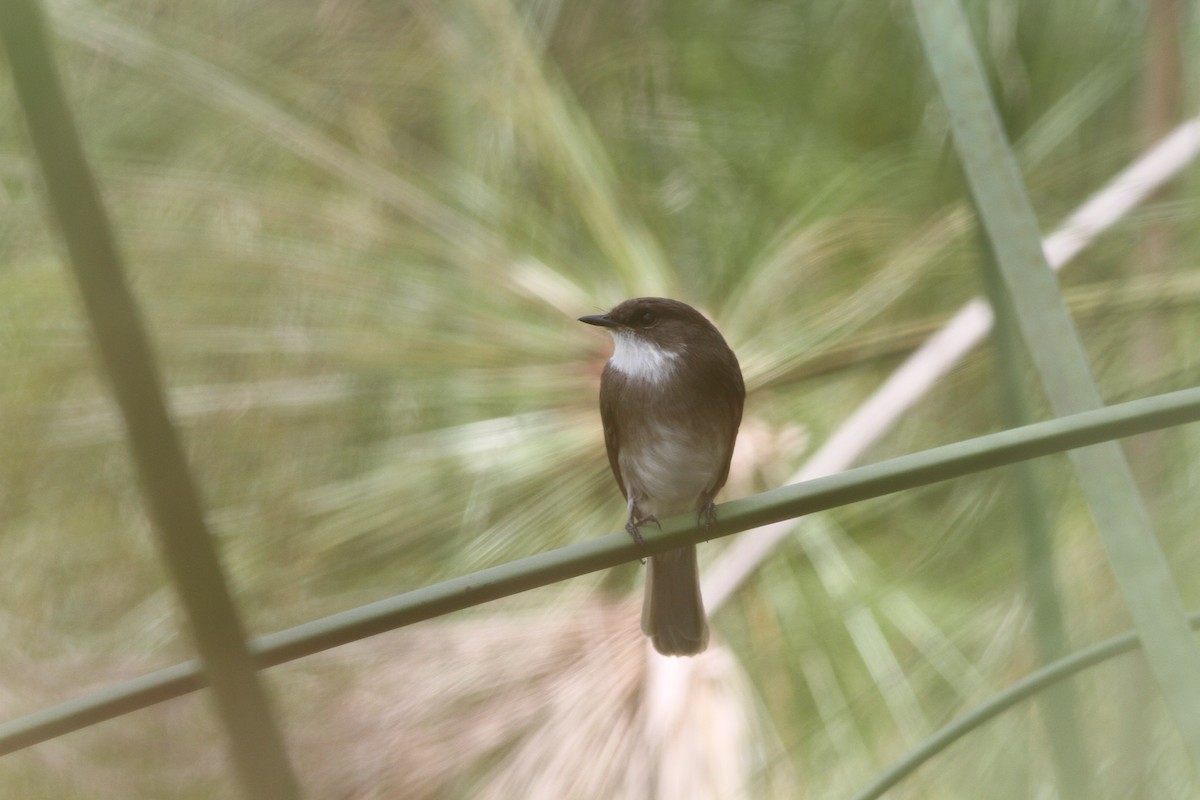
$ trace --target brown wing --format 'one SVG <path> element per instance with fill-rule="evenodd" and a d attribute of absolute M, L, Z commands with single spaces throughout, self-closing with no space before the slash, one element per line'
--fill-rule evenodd
<path fill-rule="evenodd" d="M 731 370 L 729 364 L 725 364 L 717 374 L 721 380 L 726 382 L 730 390 L 726 395 L 730 399 L 726 418 L 733 421 L 727 433 L 727 448 L 725 452 L 724 463 L 722 471 L 709 492 L 710 497 L 716 494 L 724 485 L 727 481 L 732 457 L 743 412 L 745 393 L 744 382 L 735 356 L 730 351 Z"/>
<path fill-rule="evenodd" d="M 615 410 L 615 398 L 618 394 L 623 377 L 615 373 L 606 364 L 601 377 L 600 411 L 608 459 L 613 474 L 623 496 L 627 498 L 627 491 L 622 479 L 619 466 L 619 434 Z"/>

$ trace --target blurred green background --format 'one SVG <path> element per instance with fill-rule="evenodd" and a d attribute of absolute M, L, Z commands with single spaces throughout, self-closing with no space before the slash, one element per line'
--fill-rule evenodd
<path fill-rule="evenodd" d="M 625 512 L 604 458 L 594 393 L 609 342 L 574 321 L 631 295 L 664 294 L 692 302 L 714 318 L 741 359 L 750 395 L 728 498 L 777 486 L 909 352 L 981 288 L 979 235 L 907 3 L 870 0 L 787 2 L 382 2 L 378 0 L 162 2 L 49 2 L 66 84 L 154 340 L 170 397 L 246 625 L 256 635 L 617 528 Z M 1029 559 L 1011 475 L 994 472 L 841 509 L 816 520 L 836 546 L 818 558 L 795 543 L 783 546 L 716 616 L 713 629 L 732 654 L 753 743 L 748 797 L 847 797 L 930 731 L 1041 664 L 1028 589 L 1039 569 L 1055 569 L 1067 652 L 1126 629 L 1129 624 L 1065 457 L 1036 465 L 1053 547 Z M 51 227 L 10 81 L 4 80 L 0 134 L 0 705 L 5 720 L 192 656 L 58 239 Z M 634 633 L 641 572 L 636 563 L 266 672 L 302 779 L 313 797 L 501 797 L 510 755 L 536 740 L 538 685 L 580 662 L 552 649 L 596 604 Z M 1188 4 L 1171 0 L 965 2 L 1040 220 L 1047 231 L 1194 107 L 1196 33 Z M 909 798 L 1193 797 L 1200 789 L 1136 655 L 1094 669 L 1076 683 L 1075 710 L 1029 703 L 969 736 L 894 792 Z M 1107 401 L 1125 400 L 1198 383 L 1196 182 L 1190 173 L 1103 237 L 1064 273 L 1063 286 Z M 0 797 L 218 797 L 235 793 L 219 732 L 201 696 L 178 700 L 0 759 Z M 1128 450 L 1188 609 L 1200 606 L 1196 431 L 1186 428 L 1132 441 Z M 867 457 L 876 460 L 1006 427 L 995 357 L 985 346 L 958 367 Z M 1069 735 L 1092 774 L 1070 788 L 1051 740 Z M 604 762 L 587 741 L 561 740 L 565 763 Z M 1047 415 L 1035 378 L 1025 375 L 1034 417 Z M 644 656 L 633 639 L 621 654 L 635 667 Z M 706 563 L 728 543 L 701 548 Z"/>

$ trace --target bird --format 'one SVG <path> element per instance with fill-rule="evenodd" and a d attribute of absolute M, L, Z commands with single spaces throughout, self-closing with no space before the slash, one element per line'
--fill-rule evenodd
<path fill-rule="evenodd" d="M 600 377 L 599 405 L 609 465 L 628 506 L 626 529 L 637 543 L 644 544 L 639 527 L 676 515 L 693 512 L 707 529 L 716 521 L 714 498 L 726 482 L 743 411 L 745 387 L 737 358 L 717 328 L 695 308 L 681 301 L 658 297 L 639 297 L 623 301 L 604 314 L 581 316 L 578 321 L 606 329 L 615 345 Z M 647 568 L 641 627 L 659 654 L 690 657 L 705 650 L 709 636 L 700 588 L 696 546 L 689 545 L 649 557 Z"/>

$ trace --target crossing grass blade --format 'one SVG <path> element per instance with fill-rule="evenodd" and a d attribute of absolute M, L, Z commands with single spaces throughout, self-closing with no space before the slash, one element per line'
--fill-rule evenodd
<path fill-rule="evenodd" d="M 0 5 L 0 34 L 44 179 L 51 206 L 62 231 L 102 360 L 122 412 L 150 515 L 159 530 L 161 546 L 213 691 L 219 717 L 225 726 L 235 766 L 247 797 L 287 799 L 300 795 L 270 704 L 252 664 L 243 628 L 222 570 L 183 451 L 182 444 L 167 412 L 157 363 L 142 325 L 140 311 L 125 276 L 115 239 L 83 149 L 50 46 L 40 7 L 34 0 L 15 0 Z"/>
<path fill-rule="evenodd" d="M 1065 655 L 1069 642 L 1054 553 L 1057 544 L 1051 524 L 1052 514 L 1044 496 L 1042 467 L 1032 462 L 1021 462 L 1011 467 L 1012 484 L 1009 490 L 1021 510 L 1016 522 L 1021 529 L 1028 596 L 1032 609 L 1034 636 L 1039 657 L 1047 664 Z M 1068 800 L 1093 796 L 1089 786 L 1090 771 L 1086 738 L 1079 724 L 1078 704 L 1074 685 L 1062 684 L 1049 690 L 1039 699 L 1060 792 Z M 1030 422 L 1031 414 L 1022 381 L 1024 361 L 1013 310 L 990 252 L 981 236 L 981 244 L 986 251 L 983 258 L 987 293 L 996 316 L 992 339 L 996 357 L 1002 408 L 1006 427 L 1017 427 Z"/>

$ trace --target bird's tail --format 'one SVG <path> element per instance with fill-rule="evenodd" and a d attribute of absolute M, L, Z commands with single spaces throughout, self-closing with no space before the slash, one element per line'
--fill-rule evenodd
<path fill-rule="evenodd" d="M 648 562 L 642 619 L 642 631 L 651 639 L 656 650 L 663 655 L 688 656 L 702 652 L 707 645 L 709 636 L 700 589 L 696 546 L 690 545 L 651 557 Z"/>

